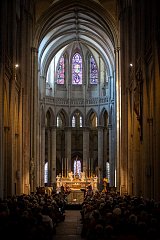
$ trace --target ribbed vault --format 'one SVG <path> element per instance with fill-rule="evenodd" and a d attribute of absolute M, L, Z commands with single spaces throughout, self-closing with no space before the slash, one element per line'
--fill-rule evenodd
<path fill-rule="evenodd" d="M 38 62 L 41 75 L 46 76 L 49 65 L 51 61 L 57 52 L 61 49 L 67 47 L 71 43 L 77 41 L 84 44 L 89 47 L 97 51 L 99 55 L 101 55 L 109 70 L 111 74 L 115 67 L 115 63 L 114 50 L 118 44 L 116 27 L 113 24 L 113 20 L 107 11 L 96 1 L 91 0 L 85 1 L 74 1 L 70 0 L 66 2 L 60 0 L 53 3 L 50 7 L 41 17 L 37 22 L 37 28 L 35 34 L 35 47 L 38 48 Z"/>

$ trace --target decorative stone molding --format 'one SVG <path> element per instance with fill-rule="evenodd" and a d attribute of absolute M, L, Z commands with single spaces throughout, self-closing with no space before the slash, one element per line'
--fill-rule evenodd
<path fill-rule="evenodd" d="M 108 97 L 104 96 L 106 97 L 89 98 L 85 100 L 83 99 L 85 98 L 71 99 L 70 100 L 70 104 L 73 106 L 91 105 L 95 105 L 102 104 L 100 105 L 107 104 L 108 104 Z M 64 106 L 68 106 L 69 104 L 69 99 L 67 98 L 55 98 L 50 96 L 46 96 L 45 101 L 46 104 L 50 104 L 50 103 L 62 106 L 62 105 Z"/>

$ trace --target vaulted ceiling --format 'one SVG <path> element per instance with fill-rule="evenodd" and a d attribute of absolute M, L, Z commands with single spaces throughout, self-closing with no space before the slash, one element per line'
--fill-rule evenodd
<path fill-rule="evenodd" d="M 100 0 L 87 0 L 89 1 L 81 0 L 70 0 L 66 1 L 62 0 L 49 1 L 38 0 L 40 1 L 36 1 L 36 20 L 35 43 L 35 47 L 38 48 L 38 52 L 39 68 L 44 76 L 45 76 L 50 63 L 57 52 L 61 49 L 66 47 L 75 41 L 85 45 L 89 48 L 93 48 L 104 60 L 111 72 L 114 68 L 114 64 L 115 62 L 114 51 L 118 44 L 118 31 L 116 23 L 116 7 L 115 0 L 106 0 L 108 1 Z"/>

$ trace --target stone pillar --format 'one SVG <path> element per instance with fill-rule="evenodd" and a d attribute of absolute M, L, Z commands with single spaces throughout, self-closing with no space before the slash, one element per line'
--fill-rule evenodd
<path fill-rule="evenodd" d="M 103 166 L 104 164 L 104 175 L 106 178 L 106 163 L 108 159 L 108 130 L 105 126 L 104 131 L 104 140 L 103 138 L 104 147 L 103 151 L 104 161 Z"/>
<path fill-rule="evenodd" d="M 4 186 L 3 191 L 4 197 L 7 197 L 7 193 L 8 177 L 7 165 L 8 161 L 8 141 L 10 128 L 8 127 L 4 127 L 4 154 L 3 169 L 4 171 L 2 177 L 3 175 L 3 188 Z"/>
<path fill-rule="evenodd" d="M 38 88 L 38 80 L 37 82 L 38 76 L 38 71 L 37 73 L 38 65 L 38 51 L 36 48 L 32 48 L 32 77 L 31 96 L 31 130 L 32 128 L 31 135 L 31 161 L 34 161 L 34 165 L 37 170 L 37 157 L 39 141 L 38 134 L 38 129 L 39 125 L 37 124 L 38 122 L 37 120 L 39 116 L 38 99 L 39 101 L 38 93 L 39 95 Z M 35 170 L 34 174 L 33 185 L 33 189 L 31 189 L 31 191 L 35 191 L 35 189 L 37 182 L 37 174 L 38 174 Z"/>
<path fill-rule="evenodd" d="M 89 158 L 89 130 L 88 128 L 84 128 L 83 133 L 83 164 L 82 168 L 85 173 L 89 172 L 88 171 L 88 165 L 87 167 L 88 163 L 87 165 Z"/>
<path fill-rule="evenodd" d="M 120 167 L 121 149 L 121 112 L 121 80 L 120 55 L 120 49 L 118 46 L 115 50 L 115 58 L 116 60 L 115 65 L 116 73 L 115 80 L 116 84 L 115 88 L 116 96 L 116 104 L 115 108 L 116 114 L 116 121 L 115 138 L 116 138 L 115 141 L 116 145 L 115 150 L 115 157 L 116 179 L 116 184 L 117 190 L 120 190 Z"/>
<path fill-rule="evenodd" d="M 145 162 L 146 166 L 145 167 L 145 195 L 149 197 L 149 198 L 153 198 L 154 194 L 154 187 L 153 189 L 154 183 L 154 155 L 153 151 L 154 147 L 153 142 L 154 141 L 153 136 L 153 118 L 149 118 L 147 119 L 148 127 L 147 125 L 148 133 L 148 158 Z"/>
<path fill-rule="evenodd" d="M 46 78 L 43 76 L 39 76 L 39 80 L 40 90 L 40 99 L 44 99 L 46 95 Z"/>
<path fill-rule="evenodd" d="M 100 127 L 99 125 L 98 130 L 98 172 L 99 170 L 98 175 L 98 185 L 99 187 L 97 188 L 101 189 L 102 185 L 103 173 L 103 127 Z"/>
<path fill-rule="evenodd" d="M 48 152 L 47 156 L 48 162 L 48 185 L 50 185 L 51 181 L 51 136 L 50 129 L 48 129 L 47 132 L 47 140 Z"/>
<path fill-rule="evenodd" d="M 4 161 L 4 114 L 1 113 L 4 113 L 4 64 L 2 64 L 4 57 L 5 52 L 4 50 L 4 46 L 5 40 L 4 42 L 5 36 L 4 34 L 0 34 L 0 47 L 1 51 L 0 58 L 0 95 L 0 132 L 0 198 L 4 198 Z M 5 30 L 5 19 L 1 13 L 1 31 Z M 1 9 L 3 12 L 2 8 Z"/>
<path fill-rule="evenodd" d="M 109 135 L 109 156 L 110 172 L 110 186 L 116 186 L 115 177 L 115 162 L 113 157 L 113 153 L 112 153 L 114 149 L 112 148 L 114 141 L 112 141 L 113 134 L 112 129 L 112 125 L 110 124 L 108 125 Z"/>
<path fill-rule="evenodd" d="M 71 130 L 68 126 L 68 128 L 66 128 L 65 135 L 65 156 L 66 160 L 65 164 L 64 168 L 65 166 L 65 172 L 67 177 L 68 171 L 69 173 L 72 169 L 71 162 Z"/>
<path fill-rule="evenodd" d="M 44 174 L 45 160 L 45 126 L 42 126 L 41 131 L 41 159 L 40 166 L 41 164 L 40 170 L 41 168 L 40 172 L 41 170 L 41 176 L 40 185 L 43 186 L 44 184 Z"/>
<path fill-rule="evenodd" d="M 57 128 L 53 127 L 51 129 L 51 167 L 50 165 L 51 172 L 50 170 L 51 174 L 51 187 L 52 185 L 55 189 L 56 187 L 56 129 Z"/>

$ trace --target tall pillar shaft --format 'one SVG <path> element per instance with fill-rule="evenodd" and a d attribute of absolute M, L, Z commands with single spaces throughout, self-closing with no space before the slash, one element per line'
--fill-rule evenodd
<path fill-rule="evenodd" d="M 45 159 L 45 127 L 44 125 L 41 129 L 41 163 L 40 161 L 41 169 L 40 184 L 42 187 L 44 184 L 44 173 Z"/>
<path fill-rule="evenodd" d="M 38 60 L 37 62 L 38 56 L 38 51 L 36 48 L 32 48 L 32 74 L 31 97 L 31 126 L 30 126 L 33 131 L 31 131 L 31 163 L 32 161 L 34 165 L 37 170 L 37 165 L 38 155 L 37 157 L 39 146 L 39 141 L 37 141 L 38 131 L 39 130 L 38 127 L 39 127 L 37 123 L 39 121 L 37 121 L 39 114 L 38 101 L 38 93 L 39 95 L 37 79 L 38 79 L 38 74 L 36 70 L 38 69 Z M 34 171 L 34 179 L 30 180 L 33 182 L 33 189 L 30 190 L 35 191 L 35 188 L 37 184 L 37 182 L 36 182 L 38 177 L 37 176 L 38 172 Z"/>
<path fill-rule="evenodd" d="M 116 131 L 116 144 L 117 142 L 115 149 L 115 156 L 116 161 L 115 165 L 116 171 L 116 186 L 119 191 L 120 189 L 120 184 L 122 184 L 120 178 L 120 168 L 121 150 L 121 76 L 120 59 L 120 49 L 118 46 L 115 50 L 115 55 L 116 63 L 115 61 L 116 67 L 116 77 L 115 75 L 116 81 L 115 80 L 116 84 L 115 88 L 116 96 L 116 114 L 117 112 L 116 119 L 117 119 L 116 124 L 117 122 Z"/>
<path fill-rule="evenodd" d="M 51 164 L 50 169 L 51 167 L 51 184 L 55 184 L 56 182 L 56 128 L 52 127 L 51 132 Z"/>
<path fill-rule="evenodd" d="M 83 135 L 83 170 L 84 172 L 88 172 L 88 170 L 89 170 L 87 165 L 89 157 L 89 130 L 86 128 L 84 128 Z"/>
<path fill-rule="evenodd" d="M 110 186 L 116 186 L 115 171 L 115 162 L 113 158 L 114 155 L 113 154 L 114 149 L 112 148 L 113 142 L 114 142 L 112 138 L 113 138 L 112 125 L 110 124 L 108 125 L 109 131 L 109 157 L 110 173 Z"/>
<path fill-rule="evenodd" d="M 104 167 L 104 175 L 106 178 L 106 165 L 108 158 L 108 132 L 107 134 L 108 131 L 106 127 L 104 130 L 104 137 L 103 141 L 104 145 L 103 153 L 104 157 L 104 165 L 103 163 Z"/>
<path fill-rule="evenodd" d="M 65 135 L 65 156 L 66 160 L 65 165 L 65 172 L 67 176 L 68 172 L 70 172 L 72 167 L 71 164 L 71 130 L 70 128 L 66 128 Z"/>
<path fill-rule="evenodd" d="M 98 176 L 99 180 L 99 185 L 102 180 L 103 176 L 103 169 L 104 171 L 103 166 L 103 129 L 102 127 L 98 127 L 98 166 L 99 172 Z"/>
<path fill-rule="evenodd" d="M 50 130 L 49 128 L 47 132 L 47 136 L 48 140 L 47 138 L 48 150 L 48 182 L 50 186 L 51 180 L 51 173 L 50 175 L 51 171 L 51 135 Z"/>

